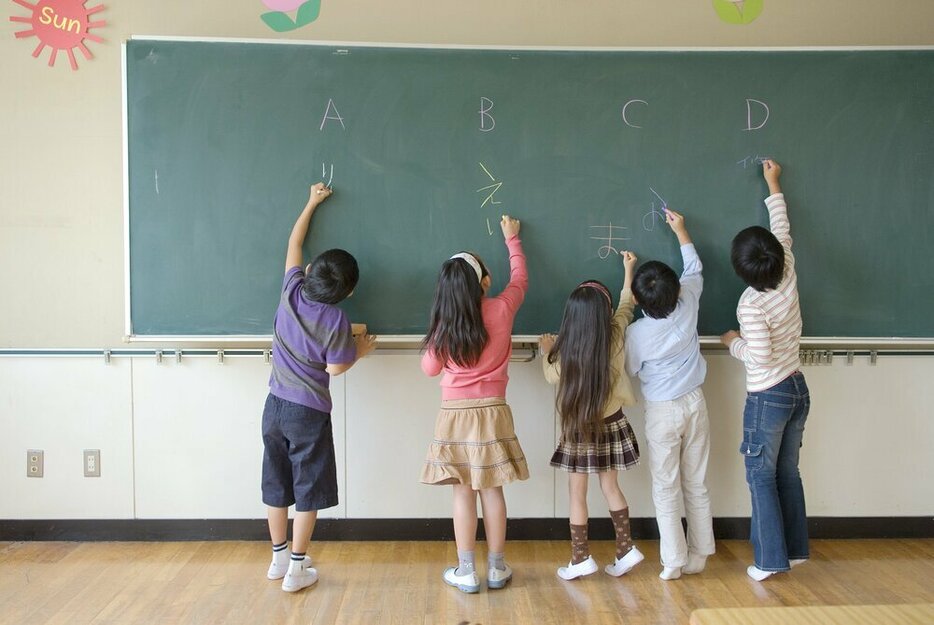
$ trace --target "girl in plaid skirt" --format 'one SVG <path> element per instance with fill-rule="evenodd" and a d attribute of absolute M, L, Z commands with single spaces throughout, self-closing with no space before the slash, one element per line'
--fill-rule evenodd
<path fill-rule="evenodd" d="M 639 463 L 638 442 L 621 407 L 636 403 L 630 381 L 625 372 L 624 341 L 626 326 L 633 320 L 632 277 L 637 258 L 631 252 L 622 252 L 625 276 L 618 306 L 614 313 L 610 291 L 599 281 L 584 282 L 571 293 L 567 302 L 558 336 L 542 335 L 540 342 L 545 377 L 550 383 L 558 385 L 557 409 L 561 419 L 561 437 L 550 464 L 569 472 L 571 561 L 556 571 L 559 577 L 569 580 L 596 572 L 599 567 L 590 553 L 587 532 L 588 515 L 587 495 L 589 473 L 598 473 L 601 488 L 608 505 L 616 536 L 616 561 L 603 569 L 610 575 L 618 577 L 626 573 L 645 558 L 633 544 L 630 531 L 628 504 L 617 482 L 618 472 Z"/>

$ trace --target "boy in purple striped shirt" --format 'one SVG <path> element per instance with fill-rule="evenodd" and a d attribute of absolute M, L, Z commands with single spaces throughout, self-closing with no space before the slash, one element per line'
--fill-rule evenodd
<path fill-rule="evenodd" d="M 267 575 L 268 579 L 283 579 L 282 589 L 292 593 L 317 582 L 317 574 L 306 552 L 319 510 L 338 504 L 336 468 L 330 413 L 332 406 L 329 390 L 330 376 L 342 374 L 373 349 L 376 339 L 362 332 L 355 335 L 345 313 L 334 305 L 352 294 L 359 276 L 356 260 L 348 252 L 338 249 L 325 251 L 303 270 L 302 248 L 313 212 L 332 192 L 322 182 L 311 186 L 309 200 L 296 222 L 289 238 L 283 287 L 275 318 L 270 389 L 264 408 L 262 427 L 264 446 L 262 490 L 273 548 L 273 557 Z M 295 504 L 291 558 L 287 550 L 288 506 Z"/>

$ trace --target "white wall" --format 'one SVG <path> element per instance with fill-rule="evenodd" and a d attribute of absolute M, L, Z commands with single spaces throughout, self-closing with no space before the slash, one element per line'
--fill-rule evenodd
<path fill-rule="evenodd" d="M 144 519 L 257 518 L 264 516 L 259 490 L 262 450 L 260 422 L 269 368 L 260 357 L 227 357 L 222 365 L 212 357 L 185 357 L 180 364 L 167 357 L 160 365 L 151 357 L 115 357 L 108 366 L 101 357 L 0 357 L 0 519 L 140 518 Z M 806 432 L 802 466 L 810 516 L 931 516 L 934 512 L 934 457 L 930 452 L 934 434 L 930 405 L 934 405 L 934 357 L 881 357 L 874 367 L 865 356 L 849 366 L 839 356 L 833 365 L 805 368 L 812 394 L 812 411 Z M 342 504 L 321 516 L 344 518 L 425 518 L 450 516 L 450 489 L 418 484 L 419 471 L 431 436 L 440 393 L 436 380 L 421 375 L 417 354 L 376 354 L 334 381 L 334 426 Z M 538 361 L 512 364 L 508 397 L 531 472 L 531 480 L 506 487 L 510 517 L 561 518 L 567 515 L 566 474 L 548 467 L 556 435 L 552 388 L 543 382 Z M 709 373 L 705 388 L 713 426 L 709 481 L 715 517 L 749 516 L 749 504 L 739 449 L 743 392 L 742 368 L 725 353 L 708 353 Z M 634 517 L 653 517 L 648 469 L 645 463 L 623 474 L 621 481 Z M 26 449 L 45 449 L 45 478 L 26 478 Z M 101 478 L 82 477 L 82 449 L 101 449 Z M 606 507 L 594 481 L 590 499 L 592 516 L 606 516 Z M 644 440 L 641 408 L 628 410 L 639 440 Z"/>

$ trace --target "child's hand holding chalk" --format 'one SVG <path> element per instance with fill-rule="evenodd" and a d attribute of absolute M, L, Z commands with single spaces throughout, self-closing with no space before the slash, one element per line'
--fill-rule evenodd
<path fill-rule="evenodd" d="M 501 221 L 501 227 L 504 237 L 507 239 L 514 235 L 518 235 L 520 228 L 520 221 L 511 217 L 508 215 L 503 215 Z"/>
<path fill-rule="evenodd" d="M 326 186 L 322 181 L 311 186 L 309 194 L 309 203 L 316 205 L 322 202 L 330 196 L 332 192 L 332 189 Z"/>
<path fill-rule="evenodd" d="M 630 272 L 633 270 L 638 260 L 637 256 L 630 251 L 626 250 L 620 252 L 621 258 L 622 256 L 625 271 Z"/>
<path fill-rule="evenodd" d="M 677 212 L 666 207 L 664 210 L 665 212 L 666 223 L 670 226 L 675 233 L 677 233 L 679 229 L 684 229 L 684 219 L 682 215 Z"/>

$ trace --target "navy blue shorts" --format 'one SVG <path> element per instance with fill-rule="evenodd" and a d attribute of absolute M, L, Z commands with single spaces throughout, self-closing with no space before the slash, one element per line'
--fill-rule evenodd
<path fill-rule="evenodd" d="M 296 511 L 311 511 L 332 507 L 338 504 L 338 489 L 334 445 L 330 415 L 312 408 L 291 402 L 269 394 L 265 403 L 262 424 L 264 447 L 262 474 L 262 498 L 265 505 L 284 509 L 294 504 Z"/>

